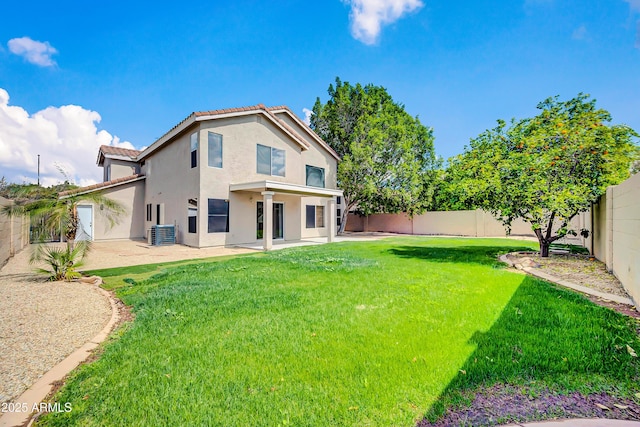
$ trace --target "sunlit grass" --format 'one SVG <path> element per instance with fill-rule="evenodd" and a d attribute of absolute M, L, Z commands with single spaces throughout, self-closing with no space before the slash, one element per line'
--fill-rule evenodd
<path fill-rule="evenodd" d="M 488 381 L 540 378 L 545 381 L 565 380 L 566 387 L 579 387 L 589 383 L 629 385 L 638 363 L 616 346 L 633 341 L 634 335 L 626 320 L 577 296 L 504 269 L 494 260 L 496 253 L 529 248 L 532 243 L 484 239 L 397 238 L 374 242 L 345 243 L 283 250 L 264 255 L 239 257 L 215 262 L 199 262 L 181 266 L 131 270 L 137 279 L 125 281 L 126 271 L 111 271 L 119 283 L 118 295 L 133 308 L 137 320 L 108 345 L 99 360 L 78 370 L 55 400 L 72 403 L 74 411 L 44 417 L 44 425 L 269 425 L 320 426 L 337 425 L 412 425 L 428 412 L 433 416 L 454 399 L 456 391 Z M 524 352 L 514 364 L 514 347 Z M 101 272 L 110 284 L 110 271 Z"/>

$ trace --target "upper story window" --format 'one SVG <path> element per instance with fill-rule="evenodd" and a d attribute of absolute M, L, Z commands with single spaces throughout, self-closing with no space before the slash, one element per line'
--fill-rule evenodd
<path fill-rule="evenodd" d="M 197 167 L 197 160 L 198 140 L 198 132 L 191 134 L 190 139 L 190 150 L 191 168 L 193 168 Z"/>
<path fill-rule="evenodd" d="M 325 172 L 324 168 L 317 167 L 308 165 L 306 165 L 306 185 L 309 186 L 324 188 L 325 186 Z"/>
<path fill-rule="evenodd" d="M 208 132 L 208 166 L 213 167 L 222 168 L 223 164 L 222 157 L 223 150 L 222 143 L 222 135 L 211 132 Z"/>
<path fill-rule="evenodd" d="M 281 149 L 277 149 L 259 144 L 257 144 L 257 173 L 285 177 L 285 151 Z"/>

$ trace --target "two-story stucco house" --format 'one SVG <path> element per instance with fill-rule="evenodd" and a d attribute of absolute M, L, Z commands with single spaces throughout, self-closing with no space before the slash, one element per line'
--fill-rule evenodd
<path fill-rule="evenodd" d="M 262 243 L 265 249 L 271 249 L 272 239 L 295 240 L 325 236 L 330 241 L 336 233 L 337 212 L 342 194 L 336 187 L 337 154 L 288 108 L 258 106 L 193 113 L 144 150 L 140 151 L 103 146 L 99 150 L 98 165 L 104 168 L 104 182 L 73 191 L 77 192 L 100 191 L 128 208 L 116 227 L 109 228 L 99 213 L 100 206 L 79 206 L 80 217 L 85 237 L 97 240 L 132 238 L 145 238 L 153 225 L 174 225 L 177 243 L 198 247 Z"/>

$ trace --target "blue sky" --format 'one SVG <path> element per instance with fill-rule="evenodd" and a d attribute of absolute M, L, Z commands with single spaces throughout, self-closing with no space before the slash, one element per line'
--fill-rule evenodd
<path fill-rule="evenodd" d="M 556 94 L 567 100 L 580 92 L 588 93 L 613 114 L 614 123 L 626 123 L 640 132 L 640 0 L 510 0 L 459 2 L 428 0 L 367 0 L 308 2 L 288 0 L 273 2 L 251 1 L 219 2 L 104 2 L 97 4 L 75 1 L 9 2 L 3 6 L 3 23 L 0 27 L 0 175 L 16 183 L 36 178 L 36 154 L 42 154 L 43 183 L 50 184 L 63 179 L 55 165 L 63 168 L 79 184 L 89 184 L 102 178 L 95 162 L 100 143 L 138 147 L 147 146 L 193 111 L 255 105 L 287 105 L 302 118 L 318 97 L 326 102 L 328 85 L 338 76 L 349 83 L 371 83 L 386 87 L 395 100 L 404 104 L 407 111 L 434 129 L 436 153 L 446 158 L 461 152 L 470 139 L 495 124 L 495 120 L 536 115 L 536 103 Z"/>

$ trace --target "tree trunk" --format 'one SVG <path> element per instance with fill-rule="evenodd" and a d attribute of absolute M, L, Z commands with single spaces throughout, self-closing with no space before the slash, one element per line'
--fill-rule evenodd
<path fill-rule="evenodd" d="M 539 229 L 534 229 L 534 231 L 538 239 L 540 247 L 540 256 L 543 257 L 548 257 L 549 255 L 549 247 L 551 243 L 545 236 L 542 232 L 541 229 L 537 228 Z"/>
<path fill-rule="evenodd" d="M 549 255 L 549 251 L 550 243 L 545 241 L 540 241 L 540 251 L 541 257 L 548 257 Z"/>
<path fill-rule="evenodd" d="M 345 230 L 348 217 L 348 213 L 349 209 L 348 205 L 342 210 L 341 215 L 341 220 L 340 225 L 338 231 L 339 234 L 342 234 Z"/>
<path fill-rule="evenodd" d="M 68 227 L 65 233 L 65 235 L 67 242 L 67 246 L 70 252 L 74 249 L 75 239 L 77 234 L 78 224 L 79 223 L 77 209 L 77 205 L 73 204 L 70 209 L 70 217 Z"/>

